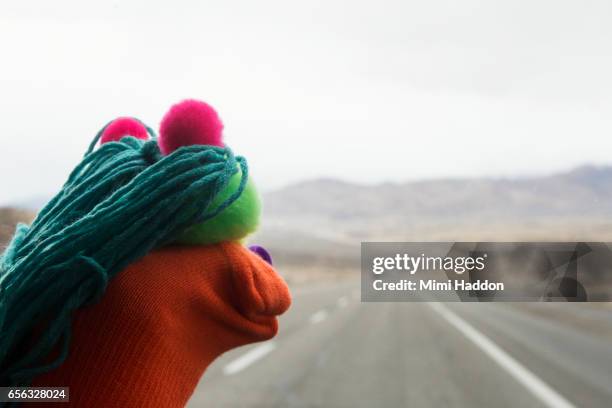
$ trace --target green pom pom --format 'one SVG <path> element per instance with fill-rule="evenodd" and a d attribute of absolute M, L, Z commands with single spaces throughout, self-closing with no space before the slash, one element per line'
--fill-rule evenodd
<path fill-rule="evenodd" d="M 242 194 L 228 207 L 216 216 L 200 224 L 195 225 L 187 229 L 176 241 L 180 244 L 203 245 L 212 244 L 227 241 L 241 240 L 256 230 L 258 225 L 261 211 L 261 202 L 258 193 L 250 177 Z M 238 188 L 242 177 L 240 171 L 230 178 L 227 187 L 212 201 L 211 208 L 214 208 L 229 198 Z"/>

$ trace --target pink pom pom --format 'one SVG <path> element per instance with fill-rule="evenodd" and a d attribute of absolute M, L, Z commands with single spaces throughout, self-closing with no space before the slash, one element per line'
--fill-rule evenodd
<path fill-rule="evenodd" d="M 101 137 L 100 142 L 102 144 L 113 141 L 118 141 L 125 136 L 132 136 L 136 138 L 145 140 L 148 139 L 148 133 L 146 127 L 139 121 L 133 118 L 125 117 L 121 117 L 114 120 L 105 128 Z"/>
<path fill-rule="evenodd" d="M 168 155 L 177 149 L 183 146 L 198 145 L 206 145 L 223 146 L 222 137 L 223 125 L 216 111 L 209 105 L 203 102 L 195 100 L 185 100 L 173 106 L 166 114 L 161 122 L 158 143 L 161 151 L 164 155 Z"/>

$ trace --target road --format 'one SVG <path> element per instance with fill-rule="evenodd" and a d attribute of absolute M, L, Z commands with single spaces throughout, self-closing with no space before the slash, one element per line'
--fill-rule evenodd
<path fill-rule="evenodd" d="M 270 342 L 246 346 L 225 354 L 208 369 L 188 406 L 195 407 L 512 407 L 612 407 L 612 309 L 610 305 L 568 304 L 360 303 L 359 282 L 348 282 L 315 285 L 294 290 L 294 303 L 291 310 L 281 318 L 279 335 Z"/>

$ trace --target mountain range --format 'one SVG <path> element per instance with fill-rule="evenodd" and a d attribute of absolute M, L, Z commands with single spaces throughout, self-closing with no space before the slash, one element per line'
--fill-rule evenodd
<path fill-rule="evenodd" d="M 305 265 L 348 265 L 354 263 L 361 241 L 419 241 L 436 240 L 459 241 L 494 240 L 498 241 L 521 240 L 589 240 L 612 241 L 612 166 L 584 166 L 566 172 L 543 177 L 447 179 L 400 183 L 384 183 L 373 185 L 352 183 L 331 179 L 320 179 L 302 182 L 264 194 L 264 213 L 261 229 L 252 240 L 271 248 L 281 263 Z M 37 197 L 27 202 L 19 203 L 14 207 L 39 208 L 47 200 Z M 11 226 L 4 223 L 3 230 L 7 231 Z"/>
<path fill-rule="evenodd" d="M 353 259 L 361 241 L 572 241 L 577 240 L 612 241 L 612 166 L 583 166 L 567 172 L 542 177 L 450 179 L 370 185 L 349 183 L 331 179 L 322 179 L 303 182 L 264 195 L 264 222 L 257 238 L 287 259 L 311 262 L 325 254 L 346 261 Z M 321 264 L 327 264 L 328 259 L 323 258 Z"/>

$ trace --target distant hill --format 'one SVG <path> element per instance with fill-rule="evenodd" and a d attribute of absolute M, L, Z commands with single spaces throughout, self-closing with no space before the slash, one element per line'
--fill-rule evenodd
<path fill-rule="evenodd" d="M 17 223 L 22 222 L 30 222 L 33 218 L 34 214 L 30 211 L 12 208 L 0 208 L 0 251 L 1 253 L 5 245 L 13 234 Z"/>
<path fill-rule="evenodd" d="M 506 179 L 449 179 L 404 183 L 388 183 L 376 185 L 360 185 L 326 179 L 303 182 L 265 195 L 266 212 L 272 218 L 280 218 L 310 225 L 313 221 L 328 223 L 333 225 L 383 223 L 389 226 L 416 223 L 433 223 L 475 220 L 480 222 L 489 221 L 524 221 L 534 219 L 601 217 L 612 217 L 612 167 L 585 166 L 566 173 L 545 177 Z"/>
<path fill-rule="evenodd" d="M 354 260 L 360 242 L 369 240 L 400 241 L 454 241 L 589 240 L 612 241 L 612 167 L 584 166 L 571 171 L 550 176 L 512 179 L 504 178 L 445 179 L 403 183 L 386 183 L 375 185 L 362 185 L 330 179 L 322 179 L 303 182 L 266 194 L 264 198 L 264 223 L 256 239 L 292 259 L 318 259 L 321 254 L 336 254 L 339 260 Z M 303 243 L 306 236 L 311 239 L 301 247 L 291 243 L 293 237 Z"/>
<path fill-rule="evenodd" d="M 323 179 L 301 182 L 264 195 L 264 215 L 261 229 L 252 240 L 270 248 L 281 264 L 354 266 L 361 241 L 372 240 L 422 241 L 431 240 L 467 241 L 472 240 L 589 240 L 612 241 L 612 166 L 583 166 L 567 172 L 544 177 L 448 179 L 401 183 L 384 183 L 375 185 L 355 184 L 332 179 Z M 23 203 L 19 207 L 38 208 L 48 200 L 39 196 Z M 4 209 L 0 216 L 9 219 L 28 217 L 29 212 L 14 213 Z M 0 219 L 4 235 L 14 227 L 13 222 L 3 223 Z"/>
<path fill-rule="evenodd" d="M 566 173 L 545 177 L 510 179 L 446 179 L 406 183 L 388 183 L 376 185 L 360 185 L 326 179 L 303 182 L 271 193 L 266 196 L 267 211 L 273 216 L 323 217 L 333 220 L 350 220 L 375 219 L 400 216 L 407 219 L 472 217 L 501 219 L 523 217 L 581 216 L 586 214 L 607 216 L 612 215 L 612 167 L 585 166 Z"/>
<path fill-rule="evenodd" d="M 314 217 L 340 221 L 349 220 L 379 219 L 398 216 L 412 220 L 421 220 L 433 217 L 437 220 L 446 218 L 469 217 L 501 219 L 519 217 L 583 216 L 587 214 L 595 216 L 612 216 L 612 166 L 583 166 L 570 171 L 550 176 L 525 178 L 487 178 L 441 179 L 402 183 L 384 183 L 373 185 L 351 183 L 332 179 L 320 179 L 300 182 L 278 190 L 265 194 L 266 214 L 271 217 L 296 217 L 295 221 L 304 218 Z M 41 195 L 7 206 L 28 210 L 39 210 L 52 197 Z"/>

